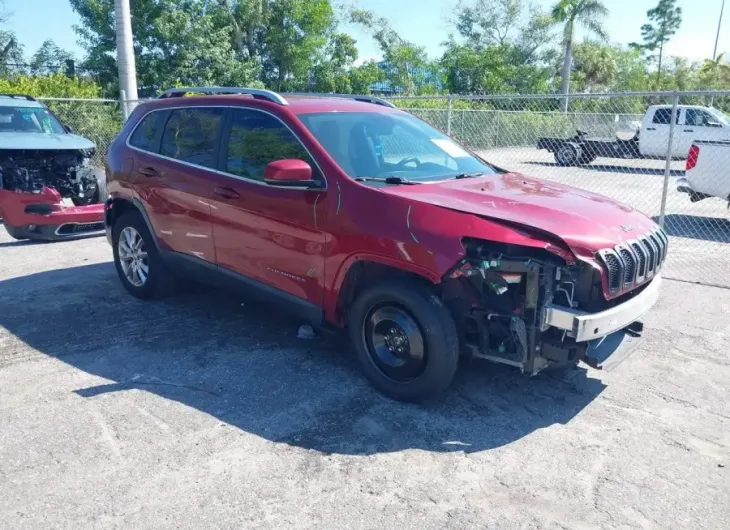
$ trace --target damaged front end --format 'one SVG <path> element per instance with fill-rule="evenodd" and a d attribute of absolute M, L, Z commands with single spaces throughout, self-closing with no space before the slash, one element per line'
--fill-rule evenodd
<path fill-rule="evenodd" d="M 91 167 L 90 162 L 95 153 L 94 148 L 57 150 L 43 149 L 26 149 L 0 150 L 0 190 L 26 194 L 41 194 L 44 188 L 55 189 L 63 199 L 70 199 L 74 205 L 79 206 L 98 203 L 100 199 L 100 187 L 95 170 Z"/>
<path fill-rule="evenodd" d="M 468 355 L 514 366 L 532 376 L 549 367 L 568 367 L 582 361 L 596 368 L 607 367 L 624 359 L 637 346 L 642 326 L 637 319 L 651 307 L 656 300 L 660 277 L 622 296 L 609 300 L 604 297 L 600 264 L 573 258 L 562 249 L 544 249 L 523 247 L 467 238 L 462 241 L 467 254 L 444 278 L 442 284 L 444 302 L 456 317 L 462 348 Z"/>

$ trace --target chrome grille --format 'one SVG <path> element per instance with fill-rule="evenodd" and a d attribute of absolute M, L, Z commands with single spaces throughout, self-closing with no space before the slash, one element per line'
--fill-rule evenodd
<path fill-rule="evenodd" d="M 663 230 L 659 229 L 655 232 L 647 234 L 629 242 L 625 245 L 620 245 L 612 249 L 606 249 L 600 252 L 599 255 L 607 272 L 609 289 L 613 293 L 622 290 L 628 290 L 641 284 L 658 272 L 666 259 L 668 246 L 668 239 Z"/>

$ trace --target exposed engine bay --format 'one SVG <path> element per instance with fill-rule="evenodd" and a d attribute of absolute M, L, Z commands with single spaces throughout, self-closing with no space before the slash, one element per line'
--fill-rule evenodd
<path fill-rule="evenodd" d="M 608 301 L 603 295 L 600 272 L 585 262 L 569 263 L 548 251 L 482 241 L 465 239 L 466 257 L 444 278 L 442 296 L 445 303 L 456 317 L 462 347 L 469 355 L 518 367 L 524 372 L 533 375 L 552 365 L 571 366 L 582 360 L 591 365 L 591 359 L 586 354 L 591 345 L 588 341 L 578 342 L 568 332 L 548 325 L 545 316 L 545 308 L 552 305 L 593 313 L 607 310 L 620 304 L 639 293 L 644 285 L 629 294 Z M 636 323 L 635 328 L 639 332 L 642 324 Z"/>
<path fill-rule="evenodd" d="M 94 170 L 90 165 L 90 161 L 94 154 L 95 149 L 71 150 L 32 150 L 0 150 L 0 189 L 22 193 L 39 194 L 44 187 L 56 189 L 61 197 L 70 199 L 77 206 L 99 203 L 99 185 Z"/>

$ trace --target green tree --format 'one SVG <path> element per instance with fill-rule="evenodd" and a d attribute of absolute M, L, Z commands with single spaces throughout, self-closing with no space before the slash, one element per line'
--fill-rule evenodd
<path fill-rule="evenodd" d="M 529 5 L 523 0 L 474 0 L 469 3 L 460 3 L 457 8 L 454 25 L 466 44 L 477 50 L 481 50 L 491 46 L 512 46 L 522 54 L 521 62 L 533 62 L 539 59 L 538 52 L 546 45 L 554 40 L 552 28 L 553 22 L 548 14 L 536 7 Z"/>
<path fill-rule="evenodd" d="M 10 16 L 5 10 L 5 4 L 4 0 L 0 0 L 0 76 L 7 76 L 16 73 L 21 72 L 23 67 L 17 65 L 22 65 L 24 58 L 23 48 L 13 31 L 2 29 L 1 25 L 8 21 Z"/>
<path fill-rule="evenodd" d="M 52 73 L 65 71 L 67 61 L 76 59 L 72 53 L 57 46 L 53 40 L 49 39 L 42 43 L 38 50 L 33 55 L 30 60 L 30 72 L 34 75 L 47 75 Z"/>
<path fill-rule="evenodd" d="M 297 90 L 317 85 L 347 89 L 347 69 L 357 55 L 353 40 L 348 41 L 336 31 L 336 19 L 331 0 L 131 0 L 134 41 L 139 83 L 143 87 L 155 89 L 182 84 L 268 86 L 277 90 Z M 111 7 L 113 0 L 69 0 L 81 19 L 81 24 L 76 30 L 89 55 L 84 66 L 99 74 L 105 86 L 114 86 L 116 77 L 114 23 Z"/>
<path fill-rule="evenodd" d="M 487 46 L 486 48 L 476 49 L 468 45 L 460 45 L 453 40 L 448 43 L 440 63 L 445 73 L 446 87 L 449 93 L 464 94 L 534 93 L 546 91 L 549 69 L 522 61 L 522 52 L 514 46 L 508 44 Z"/>
<path fill-rule="evenodd" d="M 342 38 L 334 35 L 335 27 L 334 11 L 329 0 L 277 0 L 266 3 L 265 16 L 266 26 L 263 38 L 263 44 L 260 54 L 263 60 L 263 80 L 266 85 L 278 90 L 296 89 L 309 83 L 308 77 L 312 67 L 333 38 L 342 45 Z M 337 48 L 337 42 L 332 45 L 333 50 Z"/>
<path fill-rule="evenodd" d="M 730 87 L 730 64 L 725 59 L 725 53 L 720 53 L 715 60 L 707 59 L 701 66 L 699 70 L 699 78 L 703 88 L 717 89 L 721 89 Z"/>
<path fill-rule="evenodd" d="M 632 43 L 631 45 L 636 48 L 648 52 L 652 54 L 656 53 L 658 58 L 657 79 L 657 86 L 661 86 L 662 80 L 662 63 L 664 46 L 678 30 L 682 21 L 682 11 L 680 7 L 676 6 L 676 0 L 659 0 L 658 5 L 654 8 L 647 11 L 647 16 L 650 22 L 641 26 L 642 44 Z"/>
<path fill-rule="evenodd" d="M 609 12 L 600 0 L 559 0 L 552 10 L 552 16 L 555 22 L 563 25 L 563 61 L 561 93 L 567 96 L 570 91 L 570 80 L 572 61 L 572 54 L 575 26 L 579 23 L 592 33 L 605 41 L 609 38 L 603 25 L 603 21 Z M 567 113 L 569 100 L 566 96 L 562 102 L 562 110 Z"/>
<path fill-rule="evenodd" d="M 416 45 L 402 38 L 391 26 L 387 19 L 380 17 L 370 10 L 352 9 L 349 15 L 349 22 L 361 25 L 367 29 L 378 44 L 384 57 L 387 67 L 385 77 L 394 89 L 399 88 L 406 94 L 414 94 L 420 91 L 432 92 L 433 88 L 428 88 L 424 79 L 416 79 L 420 72 L 425 72 L 432 68 L 424 47 Z"/>
<path fill-rule="evenodd" d="M 609 90 L 614 84 L 618 73 L 618 63 L 616 55 L 616 48 L 601 43 L 585 42 L 574 46 L 573 55 L 574 60 L 573 69 L 573 82 L 585 91 L 592 92 Z"/>
<path fill-rule="evenodd" d="M 261 85 L 257 82 L 258 68 L 256 63 L 237 56 L 233 46 L 233 29 L 224 16 L 218 3 L 211 0 L 132 0 L 131 9 L 138 82 L 143 93 L 181 84 L 208 84 Z M 69 0 L 82 21 L 75 29 L 88 55 L 83 66 L 99 79 L 106 91 L 115 93 L 117 88 L 116 48 L 113 0 Z"/>
<path fill-rule="evenodd" d="M 351 91 L 354 94 L 366 94 L 370 92 L 370 88 L 373 83 L 385 80 L 385 72 L 377 67 L 377 62 L 370 60 L 358 66 L 352 67 L 349 72 Z"/>

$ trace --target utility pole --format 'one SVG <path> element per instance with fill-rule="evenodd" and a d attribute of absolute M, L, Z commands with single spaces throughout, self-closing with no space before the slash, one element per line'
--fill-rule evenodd
<path fill-rule="evenodd" d="M 116 46 L 117 44 L 117 59 L 120 90 L 120 99 L 133 102 L 129 105 L 122 101 L 122 108 L 126 108 L 129 113 L 138 99 L 136 75 L 136 70 L 131 23 L 130 4 L 129 0 L 115 0 Z"/>
<path fill-rule="evenodd" d="M 718 23 L 717 31 L 712 60 L 714 61 L 716 60 L 718 44 L 721 27 L 724 12 L 725 0 L 722 0 L 720 15 Z"/>

